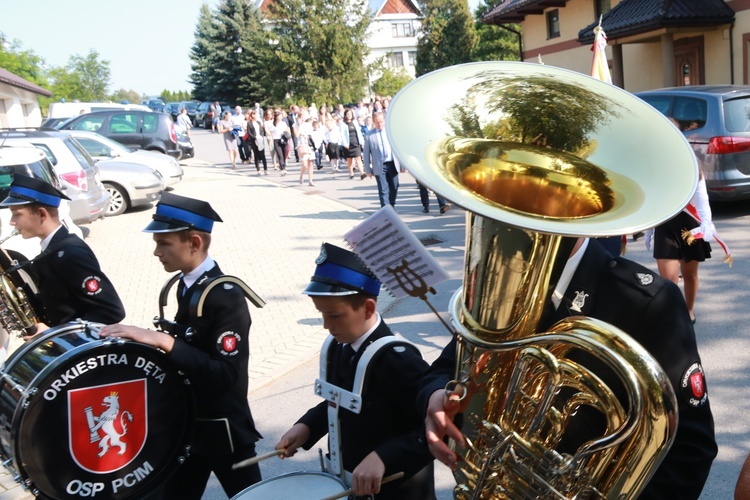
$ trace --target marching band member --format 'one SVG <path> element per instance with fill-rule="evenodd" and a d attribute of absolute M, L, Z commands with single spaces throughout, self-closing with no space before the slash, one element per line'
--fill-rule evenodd
<path fill-rule="evenodd" d="M 125 317 L 124 307 L 113 285 L 101 270 L 97 259 L 90 247 L 76 235 L 70 233 L 60 222 L 58 211 L 61 201 L 70 199 L 45 181 L 22 175 L 15 175 L 8 195 L 0 206 L 9 207 L 12 215 L 11 223 L 25 239 L 36 237 L 41 239 L 41 253 L 27 265 L 38 279 L 39 299 L 45 322 L 36 324 L 36 334 L 50 328 L 79 318 L 90 322 L 112 323 L 120 321 Z"/>
<path fill-rule="evenodd" d="M 164 351 L 174 366 L 187 373 L 196 396 L 197 421 L 190 455 L 164 487 L 165 499 L 200 499 L 213 470 L 226 493 L 230 498 L 262 478 L 257 464 L 232 471 L 232 464 L 255 456 L 255 442 L 262 438 L 256 430 L 247 399 L 249 350 L 248 336 L 251 320 L 245 297 L 239 287 L 226 283 L 211 289 L 205 300 L 202 317 L 193 317 L 190 312 L 190 304 L 194 294 L 202 293 L 201 286 L 210 279 L 224 276 L 218 265 L 208 254 L 213 223 L 223 221 L 207 202 L 164 192 L 152 220 L 143 232 L 152 233 L 156 247 L 154 252 L 167 272 L 182 272 L 177 290 L 178 308 L 174 335 L 120 324 L 106 326 L 100 335 L 126 338 L 156 347 Z"/>
<path fill-rule="evenodd" d="M 433 460 L 425 443 L 419 417 L 414 404 L 418 384 L 427 366 L 414 346 L 392 344 L 384 346 L 368 365 L 366 389 L 362 395 L 363 407 L 358 415 L 343 408 L 337 413 L 340 420 L 340 454 L 344 470 L 351 473 L 351 485 L 356 495 L 374 495 L 377 500 L 435 499 Z M 324 326 L 335 340 L 322 355 L 327 357 L 326 381 L 348 391 L 352 390 L 359 361 L 374 342 L 393 335 L 376 310 L 380 282 L 360 261 L 354 253 L 324 242 L 318 259 L 316 271 L 304 293 L 310 296 L 323 317 Z M 328 401 L 323 401 L 300 418 L 281 438 L 275 449 L 285 449 L 285 457 L 292 457 L 300 446 L 308 450 L 322 437 L 329 433 L 330 462 L 335 459 L 329 427 Z M 381 485 L 382 478 L 403 471 L 405 475 L 403 479 Z"/>

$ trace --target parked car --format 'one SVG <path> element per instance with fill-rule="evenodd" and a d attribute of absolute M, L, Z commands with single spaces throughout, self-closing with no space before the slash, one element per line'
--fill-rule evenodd
<path fill-rule="evenodd" d="M 129 148 L 156 151 L 167 154 L 179 159 L 184 155 L 192 155 L 192 144 L 188 138 L 178 138 L 173 121 L 168 114 L 149 112 L 104 111 L 80 115 L 60 125 L 61 130 L 76 130 L 93 131 L 118 142 Z"/>
<path fill-rule="evenodd" d="M 159 172 L 164 180 L 165 187 L 173 186 L 181 180 L 184 174 L 182 167 L 174 157 L 159 152 L 140 150 L 132 151 L 121 144 L 97 133 L 77 130 L 71 130 L 70 134 L 79 142 L 94 160 L 111 160 L 115 159 L 120 162 L 138 164 L 147 166 Z"/>
<path fill-rule="evenodd" d="M 153 111 L 158 112 L 163 112 L 165 107 L 165 102 L 161 99 L 149 99 L 146 104 L 147 107 Z"/>
<path fill-rule="evenodd" d="M 32 145 L 42 150 L 50 161 L 57 177 L 60 181 L 63 192 L 71 199 L 70 206 L 71 219 L 77 224 L 89 223 L 104 216 L 108 205 L 110 196 L 104 187 L 99 176 L 99 171 L 93 160 L 82 146 L 68 132 L 36 130 L 11 130 L 0 131 L 0 142 L 7 146 Z"/>
<path fill-rule="evenodd" d="M 22 145 L 17 147 L 9 146 L 0 147 L 0 201 L 7 197 L 14 175 L 21 174 L 43 180 L 62 191 L 62 186 L 54 171 L 52 166 L 46 155 L 41 149 L 28 145 Z M 41 241 L 37 238 L 30 238 L 26 239 L 19 237 L 10 238 L 14 228 L 10 224 L 11 213 L 8 207 L 0 207 L 0 237 L 3 241 L 2 248 L 8 251 L 18 252 L 28 259 L 34 258 L 41 252 Z M 83 235 L 80 229 L 75 225 L 70 217 L 70 202 L 63 200 L 58 210 L 60 220 L 68 229 L 71 233 L 76 234 L 83 239 Z"/>
<path fill-rule="evenodd" d="M 196 115 L 200 102 L 192 101 L 183 101 L 179 103 L 179 108 L 186 108 L 188 117 L 195 126 L 195 119 Z"/>
<path fill-rule="evenodd" d="M 114 110 L 118 109 L 128 111 L 136 110 L 145 111 L 150 111 L 149 107 L 142 105 L 105 102 L 55 102 L 50 104 L 46 120 L 42 124 L 43 127 L 52 128 L 56 128 L 56 124 L 82 114 L 97 111 Z"/>
<path fill-rule="evenodd" d="M 117 216 L 131 208 L 149 204 L 158 200 L 164 188 L 163 178 L 159 172 L 145 165 L 140 164 L 123 162 L 116 160 L 102 160 L 97 162 L 100 177 L 105 188 L 110 195 L 110 202 L 107 209 L 106 216 Z"/>
<path fill-rule="evenodd" d="M 715 85 L 711 86 L 690 86 L 667 88 L 636 93 L 636 95 L 668 117 L 674 119 L 694 150 L 699 165 L 705 176 L 709 196 L 712 200 L 723 201 L 750 199 L 750 86 Z"/>
<path fill-rule="evenodd" d="M 214 113 L 211 110 L 211 106 L 212 102 L 205 101 L 200 104 L 197 109 L 194 120 L 194 127 L 202 126 L 206 129 L 212 129 L 212 122 Z M 220 105 L 223 110 L 231 110 L 231 107 L 225 102 L 221 102 Z"/>
<path fill-rule="evenodd" d="M 180 103 L 178 102 L 170 102 L 165 105 L 164 112 L 170 115 L 171 116 L 173 121 L 176 121 L 177 117 L 179 113 Z"/>

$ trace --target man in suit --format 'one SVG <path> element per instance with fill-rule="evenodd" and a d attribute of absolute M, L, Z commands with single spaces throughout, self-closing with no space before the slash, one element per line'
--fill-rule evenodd
<path fill-rule="evenodd" d="M 255 442 L 262 437 L 256 430 L 247 400 L 250 316 L 244 294 L 237 286 L 226 284 L 213 287 L 205 298 L 202 316 L 197 317 L 190 307 L 192 300 L 199 298 L 209 280 L 224 276 L 218 265 L 208 254 L 213 224 L 222 220 L 207 202 L 163 192 L 151 223 L 143 231 L 153 233 L 156 246 L 154 253 L 168 272 L 180 271 L 181 277 L 177 291 L 178 309 L 172 334 L 117 324 L 101 329 L 101 335 L 131 339 L 161 349 L 173 365 L 188 374 L 196 399 L 196 415 L 195 432 L 190 455 L 164 487 L 165 499 L 200 499 L 213 470 L 227 495 L 231 497 L 261 479 L 257 464 L 233 470 L 233 464 L 255 456 Z"/>
<path fill-rule="evenodd" d="M 113 285 L 101 269 L 95 255 L 87 244 L 61 224 L 58 211 L 61 201 L 70 199 L 45 181 L 21 175 L 15 175 L 8 196 L 0 205 L 9 207 L 12 215 L 10 224 L 18 230 L 23 238 L 40 237 L 42 252 L 28 265 L 38 279 L 39 299 L 42 310 L 43 322 L 36 325 L 35 332 L 39 333 L 50 327 L 80 319 L 93 322 L 110 323 L 121 321 L 125 316 L 124 307 Z"/>
<path fill-rule="evenodd" d="M 293 456 L 299 447 L 309 449 L 340 422 L 338 443 L 329 436 L 329 456 L 331 463 L 340 456 L 347 476 L 356 495 L 374 495 L 377 500 L 435 499 L 433 460 L 424 441 L 420 418 L 414 405 L 417 386 L 427 366 L 414 346 L 399 342 L 383 346 L 367 365 L 362 410 L 357 414 L 341 407 L 336 417 L 330 415 L 328 401 L 324 401 L 307 412 L 277 443 L 276 448 L 286 450 L 284 456 Z M 319 256 L 315 273 L 304 292 L 311 297 L 333 339 L 327 351 L 320 354 L 326 357 L 326 381 L 347 391 L 351 391 L 360 360 L 373 343 L 393 335 L 376 310 L 376 302 L 380 289 L 380 282 L 354 253 L 324 242 Z M 382 478 L 403 471 L 405 478 L 381 485 Z"/>
<path fill-rule="evenodd" d="M 678 425 L 674 443 L 639 498 L 644 499 L 670 498 L 695 499 L 699 496 L 717 452 L 713 421 L 695 335 L 685 302 L 678 287 L 642 266 L 626 259 L 611 256 L 596 240 L 578 238 L 552 296 L 555 312 L 536 329 L 542 333 L 556 322 L 569 316 L 582 315 L 605 321 L 626 332 L 642 345 L 660 364 L 668 376 L 678 400 Z M 464 443 L 461 432 L 453 420 L 460 411 L 456 402 L 446 400 L 444 386 L 454 375 L 457 343 L 453 339 L 433 364 L 423 380 L 417 404 L 426 412 L 426 433 L 428 443 L 434 456 L 449 466 L 455 466 L 456 456 L 443 441 L 445 435 Z M 588 439 L 600 434 L 598 414 L 579 410 L 565 436 Z M 610 370 L 594 369 L 607 383 L 615 378 Z M 623 407 L 627 408 L 629 403 L 622 401 Z"/>
<path fill-rule="evenodd" d="M 298 116 L 299 114 L 299 107 L 296 105 L 292 105 L 286 119 L 291 133 L 293 144 L 293 148 L 295 156 L 296 161 L 299 162 L 298 144 L 299 140 L 299 125 L 300 125 Z"/>
<path fill-rule="evenodd" d="M 393 153 L 384 129 L 385 115 L 381 112 L 375 112 L 373 116 L 374 127 L 364 139 L 364 165 L 365 171 L 369 177 L 375 177 L 377 184 L 381 208 L 388 204 L 395 207 L 399 181 L 398 176 L 399 170 L 404 171 L 399 165 L 398 160 Z"/>

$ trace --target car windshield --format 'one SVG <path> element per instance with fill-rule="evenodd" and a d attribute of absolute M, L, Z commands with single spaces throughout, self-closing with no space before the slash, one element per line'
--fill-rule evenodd
<path fill-rule="evenodd" d="M 161 100 L 151 100 L 149 103 L 149 105 L 154 106 L 163 106 L 164 104 L 165 103 Z"/>
<path fill-rule="evenodd" d="M 750 96 L 746 96 L 740 98 L 729 100 L 724 102 L 725 126 L 729 132 L 750 132 Z"/>
<path fill-rule="evenodd" d="M 197 106 L 197 104 L 193 102 L 186 102 L 184 105 L 185 109 L 189 110 L 187 111 L 192 111 L 196 110 Z"/>

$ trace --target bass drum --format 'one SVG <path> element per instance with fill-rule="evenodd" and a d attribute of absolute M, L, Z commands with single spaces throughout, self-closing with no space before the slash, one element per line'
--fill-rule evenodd
<path fill-rule="evenodd" d="M 234 496 L 231 500 L 275 500 L 298 499 L 320 499 L 340 495 L 345 498 L 343 494 L 347 489 L 339 477 L 323 472 L 294 472 L 292 473 L 284 474 L 264 480 L 251 486 Z"/>
<path fill-rule="evenodd" d="M 22 346 L 10 356 L 0 372 L 0 454 L 13 475 L 35 495 L 55 499 L 87 496 L 110 499 L 143 498 L 174 471 L 187 455 L 194 417 L 194 403 L 188 380 L 168 364 L 164 353 L 152 347 L 130 341 L 98 338 L 97 332 L 102 325 L 78 321 L 52 328 Z"/>

